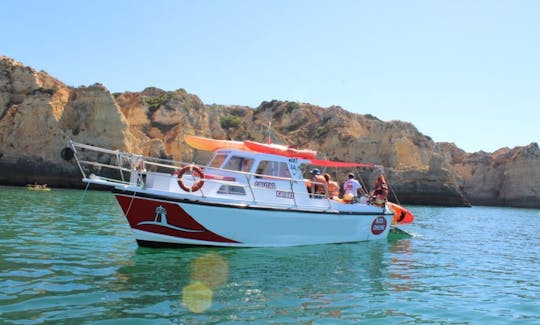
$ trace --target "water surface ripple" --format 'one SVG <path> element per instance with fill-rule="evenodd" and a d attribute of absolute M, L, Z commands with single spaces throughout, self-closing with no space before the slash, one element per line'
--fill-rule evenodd
<path fill-rule="evenodd" d="M 57 323 L 128 324 L 168 324 L 311 323 L 315 324 L 402 323 L 473 324 L 540 323 L 540 210 L 484 207 L 460 208 L 409 207 L 417 217 L 415 224 L 403 228 L 415 235 L 411 238 L 363 243 L 268 249 L 220 249 L 214 248 L 158 249 L 138 248 L 111 193 L 55 189 L 50 192 L 37 192 L 15 187 L 0 187 L 0 323 L 12 324 Z"/>

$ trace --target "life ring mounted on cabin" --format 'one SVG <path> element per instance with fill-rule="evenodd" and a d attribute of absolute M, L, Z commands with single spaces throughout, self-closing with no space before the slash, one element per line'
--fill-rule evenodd
<path fill-rule="evenodd" d="M 204 184 L 204 174 L 202 170 L 199 166 L 192 164 L 190 165 L 184 166 L 179 172 L 177 176 L 178 178 L 178 184 L 184 191 L 189 192 L 195 192 L 199 190 Z M 198 181 L 194 183 L 191 187 L 186 186 L 183 181 L 182 179 L 183 175 L 188 171 L 194 176 L 198 177 L 199 179 Z"/>

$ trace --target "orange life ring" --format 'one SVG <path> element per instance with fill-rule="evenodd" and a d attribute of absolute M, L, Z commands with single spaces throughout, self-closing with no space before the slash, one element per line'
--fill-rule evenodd
<path fill-rule="evenodd" d="M 201 168 L 196 165 L 187 165 L 182 168 L 179 172 L 177 178 L 178 176 L 178 183 L 179 185 L 184 191 L 189 192 L 194 192 L 199 190 L 204 184 L 204 174 Z M 182 179 L 183 175 L 188 171 L 189 171 L 194 175 L 198 176 L 199 180 L 192 186 L 188 187 L 183 183 Z"/>

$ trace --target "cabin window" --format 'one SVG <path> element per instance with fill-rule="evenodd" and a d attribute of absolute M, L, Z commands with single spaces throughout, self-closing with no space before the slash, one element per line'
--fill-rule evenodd
<path fill-rule="evenodd" d="M 224 161 L 227 156 L 226 154 L 219 154 L 215 155 L 211 163 L 210 162 L 210 167 L 217 168 L 221 167 Z"/>
<path fill-rule="evenodd" d="M 278 177 L 289 178 L 291 177 L 287 164 L 284 162 L 266 161 L 264 160 L 259 163 L 256 173 L 260 177 L 261 175 Z"/>
<path fill-rule="evenodd" d="M 245 195 L 245 191 L 244 187 L 240 186 L 230 185 L 222 185 L 217 192 L 217 193 L 222 194 L 228 194 L 241 195 Z"/>
<path fill-rule="evenodd" d="M 232 156 L 224 167 L 224 169 L 232 170 L 236 171 L 249 172 L 251 169 L 252 164 L 253 166 L 253 159 L 249 158 L 242 157 L 236 156 Z"/>

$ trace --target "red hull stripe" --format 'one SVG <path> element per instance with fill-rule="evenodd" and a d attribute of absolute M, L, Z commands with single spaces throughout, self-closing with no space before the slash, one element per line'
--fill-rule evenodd
<path fill-rule="evenodd" d="M 179 204 L 165 201 L 127 196 L 119 194 L 115 195 L 132 229 L 136 229 L 153 233 L 188 239 L 216 242 L 229 243 L 238 243 L 238 242 L 221 236 L 208 230 L 191 217 Z"/>

